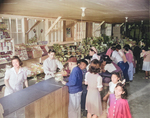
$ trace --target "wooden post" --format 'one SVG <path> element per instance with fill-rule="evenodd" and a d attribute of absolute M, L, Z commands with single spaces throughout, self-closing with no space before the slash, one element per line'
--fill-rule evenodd
<path fill-rule="evenodd" d="M 49 23 L 48 19 L 45 19 L 45 33 L 48 29 Z M 49 35 L 46 35 L 45 37 L 45 41 L 47 41 L 48 43 L 46 44 L 49 44 L 49 39 Z"/>
<path fill-rule="evenodd" d="M 66 41 L 66 21 L 63 21 L 63 41 Z"/>
<path fill-rule="evenodd" d="M 24 18 L 24 33 L 28 31 L 28 22 L 27 18 Z M 25 43 L 28 43 L 28 38 L 29 38 L 27 33 L 25 36 Z"/>

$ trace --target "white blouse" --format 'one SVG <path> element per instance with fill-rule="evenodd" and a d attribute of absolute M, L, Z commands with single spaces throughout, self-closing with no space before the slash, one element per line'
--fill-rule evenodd
<path fill-rule="evenodd" d="M 117 83 L 115 84 L 112 82 L 110 82 L 109 85 L 109 90 L 112 95 L 114 92 L 115 86 L 116 88 Z"/>
<path fill-rule="evenodd" d="M 5 90 L 4 96 L 6 96 L 12 93 L 20 90 L 23 89 L 23 83 L 27 78 L 27 74 L 26 70 L 25 70 L 22 68 L 19 69 L 18 73 L 16 73 L 15 69 L 13 68 L 15 67 L 12 68 L 8 70 L 6 70 L 4 79 L 6 80 L 10 80 L 8 81 L 10 86 L 13 90 L 14 91 L 10 91 L 10 89 L 6 87 Z"/>
<path fill-rule="evenodd" d="M 95 59 L 99 60 L 101 58 L 96 54 L 94 54 L 91 59 L 91 61 Z"/>
<path fill-rule="evenodd" d="M 104 67 L 104 70 L 106 70 L 111 73 L 112 72 L 117 70 L 115 66 L 111 63 L 110 64 L 106 64 Z"/>
<path fill-rule="evenodd" d="M 51 59 L 48 57 L 43 63 L 43 67 L 45 75 L 45 79 L 48 79 L 52 77 L 50 74 L 53 73 L 53 74 L 56 73 L 56 69 L 59 68 L 61 71 L 63 68 L 63 66 L 61 62 L 56 59 Z"/>
<path fill-rule="evenodd" d="M 114 62 L 114 63 L 118 64 L 117 63 L 124 60 L 122 58 L 117 51 L 116 50 L 112 52 L 112 54 L 111 58 Z"/>

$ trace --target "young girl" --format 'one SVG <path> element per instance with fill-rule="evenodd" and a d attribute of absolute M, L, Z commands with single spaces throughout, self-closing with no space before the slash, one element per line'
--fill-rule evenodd
<path fill-rule="evenodd" d="M 117 84 L 120 79 L 120 77 L 119 73 L 114 73 L 116 72 L 112 73 L 111 80 L 111 82 L 109 84 L 109 92 L 104 96 L 103 100 L 107 101 L 108 98 L 110 94 L 114 94 L 114 90 Z"/>
<path fill-rule="evenodd" d="M 142 50 L 141 57 L 144 57 L 142 70 L 146 71 L 145 72 L 145 79 L 150 79 L 150 49 L 148 52 L 146 48 L 143 48 Z"/>
<path fill-rule="evenodd" d="M 110 102 L 109 101 L 110 105 L 108 112 L 109 110 L 108 114 L 108 118 L 130 118 L 132 117 L 130 111 L 129 105 L 127 99 L 126 101 L 127 95 L 127 91 L 124 85 L 125 84 L 119 83 L 118 83 L 115 88 L 115 94 L 112 94 L 109 96 Z"/>
<path fill-rule="evenodd" d="M 27 75 L 26 71 L 22 68 L 21 67 L 23 63 L 21 61 L 18 56 L 14 56 L 12 59 L 12 63 L 13 67 L 10 69 L 6 71 L 5 75 L 4 80 L 6 87 L 5 91 L 4 96 L 6 96 L 22 89 L 23 89 L 23 82 L 24 82 L 26 87 L 28 87 L 27 76 Z"/>
<path fill-rule="evenodd" d="M 99 91 L 101 91 L 103 86 L 102 83 L 102 78 L 99 74 L 100 70 L 99 61 L 96 59 L 94 59 L 91 63 L 89 68 L 89 72 L 86 73 L 85 78 L 85 84 L 88 85 L 88 92 L 86 98 L 86 110 L 88 111 L 87 118 L 96 118 L 102 114 L 102 110 L 101 97 Z"/>

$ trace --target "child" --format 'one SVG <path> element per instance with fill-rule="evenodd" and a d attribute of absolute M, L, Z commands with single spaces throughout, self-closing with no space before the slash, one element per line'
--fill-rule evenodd
<path fill-rule="evenodd" d="M 112 73 L 111 80 L 111 82 L 109 84 L 109 92 L 104 96 L 103 100 L 107 101 L 108 98 L 110 94 L 114 94 L 114 90 L 117 84 L 120 79 L 119 73 L 114 73 L 116 72 Z"/>
<path fill-rule="evenodd" d="M 108 118 L 132 118 L 130 111 L 129 105 L 127 99 L 126 101 L 127 95 L 127 91 L 124 85 L 125 84 L 119 83 L 118 83 L 115 88 L 115 94 L 111 94 L 109 97 L 110 103 L 109 101 L 110 105 L 109 109 L 108 112 L 109 110 L 108 114 Z"/>
<path fill-rule="evenodd" d="M 89 72 L 86 73 L 85 78 L 85 84 L 88 85 L 88 92 L 86 98 L 86 110 L 88 111 L 87 118 L 96 118 L 102 114 L 102 110 L 101 97 L 99 91 L 101 91 L 103 86 L 102 83 L 102 77 L 99 75 L 100 69 L 99 61 L 96 59 L 94 59 L 91 63 L 89 68 Z"/>
<path fill-rule="evenodd" d="M 146 71 L 145 72 L 145 79 L 150 79 L 150 49 L 148 52 L 146 48 L 143 48 L 142 50 L 141 57 L 144 57 L 142 70 Z"/>
<path fill-rule="evenodd" d="M 133 64 L 133 57 L 131 53 L 130 53 L 128 48 L 126 46 L 124 49 L 126 54 L 126 58 L 128 62 L 129 66 L 128 72 L 129 80 L 131 83 L 133 80 L 133 73 L 134 69 Z"/>

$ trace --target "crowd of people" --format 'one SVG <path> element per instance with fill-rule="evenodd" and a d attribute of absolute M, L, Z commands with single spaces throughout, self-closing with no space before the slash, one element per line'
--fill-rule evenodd
<path fill-rule="evenodd" d="M 83 59 L 79 60 L 75 57 L 70 57 L 67 62 L 68 64 L 68 70 L 65 70 L 61 62 L 55 58 L 55 51 L 52 49 L 49 50 L 48 55 L 49 57 L 44 61 L 43 66 L 44 71 L 45 75 L 45 80 L 53 77 L 56 72 L 58 67 L 62 71 L 62 75 L 64 75 L 64 70 L 68 72 L 69 77 L 66 80 L 62 81 L 62 84 L 68 86 L 69 95 L 68 118 L 81 118 L 81 109 L 87 110 L 87 118 L 97 118 L 103 114 L 102 107 L 102 100 L 107 101 L 107 118 L 132 118 L 130 111 L 129 105 L 127 99 L 127 94 L 126 85 L 133 81 L 133 76 L 135 72 L 136 68 L 137 59 L 131 49 L 129 45 L 125 45 L 122 49 L 119 44 L 117 45 L 113 44 L 108 50 L 105 54 L 98 55 L 95 47 L 91 47 L 89 52 L 89 56 Z M 23 89 L 23 83 L 25 83 L 25 86 L 28 87 L 27 76 L 26 71 L 21 67 L 22 63 L 18 56 L 14 56 L 12 59 L 12 68 L 6 71 L 4 80 L 6 87 L 5 92 L 5 96 L 13 93 L 22 89 Z M 144 47 L 142 50 L 141 55 L 144 59 L 142 68 L 145 72 L 145 79 L 150 79 L 150 52 Z M 100 91 L 103 91 L 103 86 L 109 86 L 109 90 L 103 96 Z"/>

